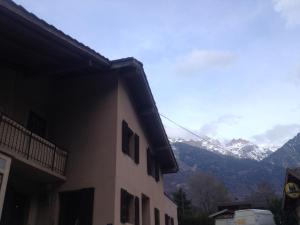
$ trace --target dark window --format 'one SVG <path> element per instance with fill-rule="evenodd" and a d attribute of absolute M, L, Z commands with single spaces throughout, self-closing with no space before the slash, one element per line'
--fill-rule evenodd
<path fill-rule="evenodd" d="M 138 164 L 139 164 L 139 137 L 136 133 L 135 135 L 135 140 L 134 144 L 135 142 L 134 155 L 135 163 Z"/>
<path fill-rule="evenodd" d="M 137 225 L 141 224 L 140 223 L 140 205 L 139 198 L 134 196 L 123 189 L 121 189 L 121 195 L 120 214 L 121 212 L 120 217 L 121 223 L 129 223 Z"/>
<path fill-rule="evenodd" d="M 139 225 L 140 223 L 140 209 L 139 198 L 137 197 L 135 197 L 135 213 L 134 211 L 135 217 L 135 225 Z"/>
<path fill-rule="evenodd" d="M 158 163 L 156 159 L 155 164 L 155 180 L 158 182 L 160 180 L 160 176 L 159 171 L 160 173 L 160 168 Z"/>
<path fill-rule="evenodd" d="M 152 158 L 150 149 L 148 147 L 147 152 L 147 174 L 149 175 L 153 174 L 151 172 Z"/>
<path fill-rule="evenodd" d="M 156 225 L 160 225 L 160 216 L 159 211 L 156 207 L 154 210 L 155 224 Z"/>
<path fill-rule="evenodd" d="M 62 225 L 71 225 L 75 224 L 82 225 L 92 225 L 93 217 L 94 194 L 94 188 L 86 188 L 88 189 L 84 189 L 76 191 L 64 192 L 60 193 L 59 197 L 60 199 L 60 203 L 59 224 Z"/>
<path fill-rule="evenodd" d="M 121 223 L 128 223 L 132 221 L 132 209 L 133 199 L 133 195 L 132 195 L 125 190 L 123 189 L 121 189 Z"/>
<path fill-rule="evenodd" d="M 171 218 L 171 225 L 174 225 L 174 220 L 175 219 Z"/>
<path fill-rule="evenodd" d="M 45 137 L 46 133 L 47 124 L 46 120 L 41 117 L 35 113 L 31 111 L 30 111 L 27 124 L 27 128 L 32 132 L 42 137 Z"/>
<path fill-rule="evenodd" d="M 122 151 L 129 156 L 134 160 L 136 164 L 139 164 L 139 136 L 132 131 L 129 127 L 126 121 L 123 120 L 122 123 Z"/>
<path fill-rule="evenodd" d="M 170 222 L 170 218 L 166 213 L 165 215 L 165 225 L 171 225 Z"/>
<path fill-rule="evenodd" d="M 126 121 L 122 121 L 122 150 L 124 153 L 129 155 L 130 149 L 130 141 L 132 134 L 133 136 L 133 131 L 129 128 L 127 123 Z"/>
<path fill-rule="evenodd" d="M 154 153 L 153 154 L 149 148 L 147 150 L 147 174 L 155 178 L 156 181 L 158 182 L 160 178 L 160 167 L 158 161 L 155 156 Z"/>

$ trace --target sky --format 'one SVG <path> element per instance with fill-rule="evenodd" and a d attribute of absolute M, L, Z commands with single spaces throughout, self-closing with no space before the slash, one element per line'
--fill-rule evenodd
<path fill-rule="evenodd" d="M 259 144 L 281 145 L 300 131 L 300 0 L 132 0 L 18 0 L 14 0 L 28 10 L 110 59 L 134 57 L 142 62 L 160 113 L 198 134 L 220 139 L 244 138 Z M 169 137 L 194 138 L 188 133 L 162 118 Z"/>

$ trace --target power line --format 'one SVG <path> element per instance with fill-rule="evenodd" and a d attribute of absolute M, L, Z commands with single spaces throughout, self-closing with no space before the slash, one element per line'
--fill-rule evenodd
<path fill-rule="evenodd" d="M 183 126 L 171 119 L 164 115 L 160 114 L 159 115 L 164 118 L 170 122 L 174 124 L 178 127 L 195 136 L 201 139 L 204 139 L 204 137 L 202 137 L 194 132 Z"/>

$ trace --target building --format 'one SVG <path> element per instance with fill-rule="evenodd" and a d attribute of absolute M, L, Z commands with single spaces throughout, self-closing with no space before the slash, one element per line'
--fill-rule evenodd
<path fill-rule="evenodd" d="M 286 214 L 290 217 L 296 218 L 297 221 L 298 219 L 298 224 L 300 224 L 300 188 L 299 190 L 300 184 L 300 169 L 299 167 L 297 168 L 287 168 L 286 171 L 285 183 L 284 186 L 282 207 Z"/>
<path fill-rule="evenodd" d="M 229 209 L 224 209 L 222 210 L 217 212 L 213 214 L 209 215 L 209 218 L 213 218 L 215 221 L 215 225 L 234 225 L 233 216 L 234 218 L 234 211 L 228 210 Z"/>
<path fill-rule="evenodd" d="M 129 58 L 111 61 L 25 10 L 25 9 L 9 0 L 1 0 L 0 5 L 0 63 L 0 209 L 1 225 L 107 225 L 129 224 L 142 225 L 177 225 L 177 206 L 164 194 L 163 183 L 163 174 L 178 172 L 178 167 L 160 118 L 141 63 L 133 58 Z"/>
<path fill-rule="evenodd" d="M 215 225 L 229 225 L 234 224 L 234 215 L 235 211 L 241 210 L 252 209 L 267 209 L 266 204 L 265 202 L 261 202 L 255 201 L 256 202 L 244 201 L 234 201 L 230 202 L 223 202 L 218 204 L 217 208 L 217 212 L 210 215 L 209 216 L 209 217 L 214 219 L 215 221 Z"/>

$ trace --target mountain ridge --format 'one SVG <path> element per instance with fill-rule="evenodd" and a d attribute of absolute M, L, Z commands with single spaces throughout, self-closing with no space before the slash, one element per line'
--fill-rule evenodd
<path fill-rule="evenodd" d="M 231 140 L 226 142 L 222 142 L 216 139 L 211 138 L 204 136 L 202 138 L 186 140 L 185 139 L 177 138 L 170 139 L 171 144 L 180 142 L 181 143 L 185 143 L 197 147 L 206 149 L 212 152 L 219 153 L 223 155 L 228 155 L 239 158 L 251 159 L 259 161 L 267 157 L 279 148 L 279 147 L 271 145 L 269 146 L 257 145 L 247 140 L 240 138 Z"/>
<path fill-rule="evenodd" d="M 208 149 L 207 146 L 203 147 L 198 143 L 182 140 L 171 143 L 180 168 L 179 174 L 166 175 L 166 190 L 169 192 L 175 191 L 177 187 L 184 187 L 188 189 L 189 178 L 199 171 L 202 171 L 211 173 L 224 183 L 225 185 L 234 196 L 240 199 L 245 199 L 260 183 L 267 182 L 273 187 L 275 192 L 279 195 L 281 195 L 284 182 L 285 170 L 288 167 L 300 166 L 300 133 L 287 142 L 280 148 L 263 159 L 261 160 L 255 160 L 248 158 L 240 158 L 235 156 L 223 154 L 219 151 Z M 247 146 L 249 144 L 247 140 L 235 139 L 228 143 L 229 146 L 243 144 Z"/>

